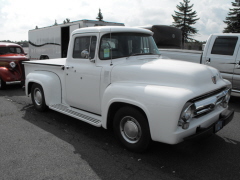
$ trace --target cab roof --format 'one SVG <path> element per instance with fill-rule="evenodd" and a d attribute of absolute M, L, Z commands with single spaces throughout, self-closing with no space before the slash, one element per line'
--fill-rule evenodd
<path fill-rule="evenodd" d="M 106 33 L 115 32 L 113 33 L 118 32 L 130 32 L 139 33 L 143 33 L 151 35 L 153 35 L 153 32 L 149 30 L 141 28 L 130 27 L 116 26 L 102 26 L 100 27 L 88 27 L 77 29 L 73 31 L 72 35 L 76 34 L 89 33 L 100 33 L 104 32 Z"/>
<path fill-rule="evenodd" d="M 14 43 L 4 42 L 0 42 L 0 47 L 14 46 L 22 47 L 19 45 Z"/>

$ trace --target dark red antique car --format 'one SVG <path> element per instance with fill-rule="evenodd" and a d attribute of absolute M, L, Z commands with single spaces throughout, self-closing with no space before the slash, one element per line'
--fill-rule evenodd
<path fill-rule="evenodd" d="M 6 86 L 7 82 L 12 82 L 19 81 L 23 86 L 23 84 L 25 80 L 24 66 L 22 65 L 22 61 L 26 61 L 30 60 L 26 57 L 26 54 L 20 45 L 12 43 L 0 42 L 0 89 L 4 89 Z"/>

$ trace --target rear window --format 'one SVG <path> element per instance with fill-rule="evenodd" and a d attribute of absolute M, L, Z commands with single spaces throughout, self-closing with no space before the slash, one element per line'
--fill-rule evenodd
<path fill-rule="evenodd" d="M 231 57 L 234 53 L 234 49 L 235 51 L 236 44 L 238 40 L 238 37 L 217 37 L 215 40 L 211 53 L 211 54 L 226 55 L 231 55 Z"/>

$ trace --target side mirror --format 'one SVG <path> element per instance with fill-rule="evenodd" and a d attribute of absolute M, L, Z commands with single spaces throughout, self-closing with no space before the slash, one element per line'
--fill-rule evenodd
<path fill-rule="evenodd" d="M 81 57 L 83 58 L 87 58 L 85 59 L 89 58 L 89 51 L 88 53 L 87 49 L 83 50 L 81 53 Z"/>

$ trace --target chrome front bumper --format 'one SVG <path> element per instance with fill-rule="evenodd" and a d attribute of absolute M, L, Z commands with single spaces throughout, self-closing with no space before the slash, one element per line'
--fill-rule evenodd
<path fill-rule="evenodd" d="M 196 129 L 196 133 L 192 135 L 185 138 L 184 137 L 184 141 L 195 141 L 202 138 L 207 137 L 219 131 L 220 130 L 230 122 L 233 118 L 234 114 L 234 110 L 228 110 L 225 114 L 221 114 L 218 120 L 214 123 L 209 126 L 210 127 L 205 128 L 197 127 Z"/>

